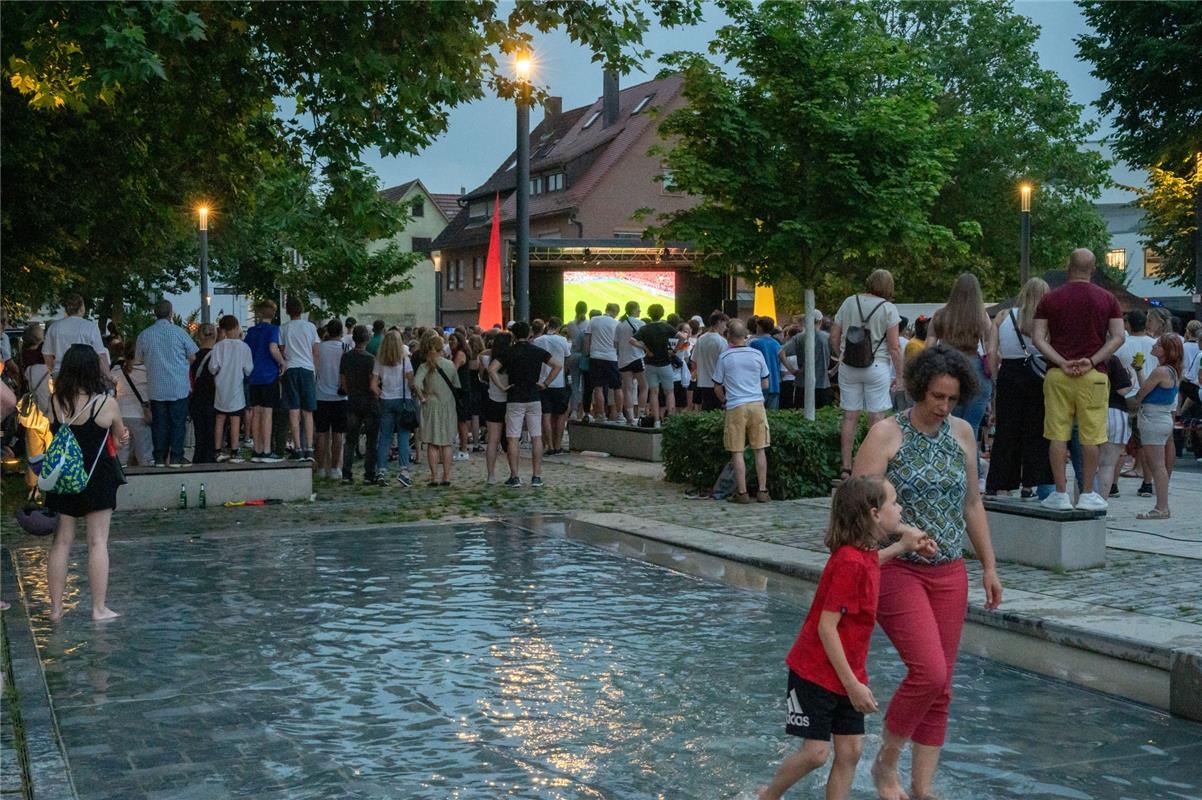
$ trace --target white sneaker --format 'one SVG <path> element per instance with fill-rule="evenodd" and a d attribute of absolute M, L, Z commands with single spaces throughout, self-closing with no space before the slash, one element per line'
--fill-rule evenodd
<path fill-rule="evenodd" d="M 453 456 L 453 461 L 458 462 L 469 461 L 470 457 L 468 452 L 460 450 L 457 450 Z"/>
<path fill-rule="evenodd" d="M 1056 492 L 1054 491 L 1040 502 L 1041 507 L 1053 510 L 1073 510 L 1073 505 L 1068 494 L 1064 492 Z"/>
<path fill-rule="evenodd" d="M 1076 508 L 1080 510 L 1097 511 L 1104 511 L 1108 509 L 1108 502 L 1096 492 L 1090 492 L 1079 496 L 1077 503 Z"/>

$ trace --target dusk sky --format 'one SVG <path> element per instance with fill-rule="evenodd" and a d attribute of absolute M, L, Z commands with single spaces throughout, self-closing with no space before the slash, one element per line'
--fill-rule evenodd
<path fill-rule="evenodd" d="M 514 112 L 512 103 L 490 97 L 452 111 L 448 132 L 420 155 L 369 160 L 380 177 L 382 189 L 419 177 L 432 192 L 458 193 L 462 187 L 471 190 L 483 182 L 514 147 Z M 1017 11 L 1031 18 L 1042 29 L 1037 48 L 1042 67 L 1057 72 L 1069 85 L 1074 101 L 1086 106 L 1085 115 L 1092 120 L 1099 116 L 1091 105 L 1105 86 L 1090 74 L 1088 65 L 1077 60 L 1074 37 L 1089 30 L 1079 7 L 1067 0 L 1021 0 L 1014 4 Z M 562 96 L 565 110 L 592 103 L 601 93 L 601 69 L 584 49 L 570 42 L 565 34 L 559 33 L 536 39 L 537 79 L 552 95 Z M 643 71 L 621 77 L 623 88 L 652 78 L 659 67 L 658 57 L 674 50 L 705 50 L 715 31 L 727 20 L 716 7 L 706 4 L 704 22 L 690 29 L 650 29 L 644 43 L 656 54 L 643 65 Z M 541 108 L 532 111 L 532 128 L 541 118 Z"/>

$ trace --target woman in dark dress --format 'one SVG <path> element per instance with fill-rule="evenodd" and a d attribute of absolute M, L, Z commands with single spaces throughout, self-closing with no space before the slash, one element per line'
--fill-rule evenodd
<path fill-rule="evenodd" d="M 50 620 L 58 621 L 64 613 L 63 601 L 70 550 L 74 540 L 77 517 L 85 519 L 88 544 L 88 572 L 92 601 L 92 618 L 97 621 L 115 618 L 119 615 L 106 606 L 109 563 L 107 545 L 112 513 L 116 506 L 117 487 L 123 482 L 117 462 L 108 445 L 111 436 L 118 446 L 128 441 L 129 434 L 124 424 L 115 398 L 107 394 L 109 387 L 93 350 L 89 345 L 75 344 L 65 354 L 51 405 L 51 431 L 55 434 L 62 424 L 69 424 L 80 446 L 85 464 L 93 470 L 85 490 L 75 494 L 46 493 L 46 506 L 59 514 L 59 521 L 47 562 L 47 579 L 51 602 Z"/>

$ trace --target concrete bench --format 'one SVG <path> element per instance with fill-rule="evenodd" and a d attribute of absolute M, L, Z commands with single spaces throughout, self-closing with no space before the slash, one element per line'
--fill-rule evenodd
<path fill-rule="evenodd" d="M 570 421 L 568 429 L 570 450 L 574 452 L 593 451 L 604 452 L 614 456 L 652 462 L 662 462 L 661 450 L 662 430 L 654 428 L 643 428 L 611 423 L 597 423 Z"/>
<path fill-rule="evenodd" d="M 1060 511 L 1044 508 L 1037 501 L 1008 498 L 983 497 L 989 523 L 993 548 L 997 560 L 1056 570 L 1072 570 L 1105 567 L 1106 528 L 1104 511 L 1068 510 Z"/>
<path fill-rule="evenodd" d="M 289 501 L 308 500 L 313 490 L 313 465 L 305 462 L 283 462 L 276 464 L 248 464 L 202 464 L 178 469 L 166 468 L 132 467 L 126 469 L 127 483 L 118 489 L 117 507 L 123 509 L 178 508 L 181 484 L 186 492 L 189 509 L 198 507 L 200 486 L 204 483 L 207 507 L 218 506 L 228 501 L 238 501 L 262 498 Z"/>

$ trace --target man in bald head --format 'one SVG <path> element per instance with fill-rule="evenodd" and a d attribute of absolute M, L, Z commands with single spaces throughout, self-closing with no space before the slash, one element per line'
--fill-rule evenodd
<path fill-rule="evenodd" d="M 1056 490 L 1041 503 L 1048 508 L 1064 510 L 1073 508 L 1073 504 L 1066 490 L 1066 451 L 1076 421 L 1083 452 L 1082 484 L 1085 492 L 1077 499 L 1077 509 L 1105 511 L 1108 502 L 1092 488 L 1098 464 L 1098 446 L 1107 441 L 1107 429 L 1109 382 L 1106 368 L 1109 357 L 1123 344 L 1124 330 L 1121 307 L 1113 294 L 1090 282 L 1096 265 L 1094 255 L 1089 249 L 1079 248 L 1071 253 L 1067 269 L 1068 282 L 1043 297 L 1035 313 L 1033 341 L 1047 361 L 1048 369 L 1044 381 L 1044 435 L 1050 442 L 1049 452 Z"/>

